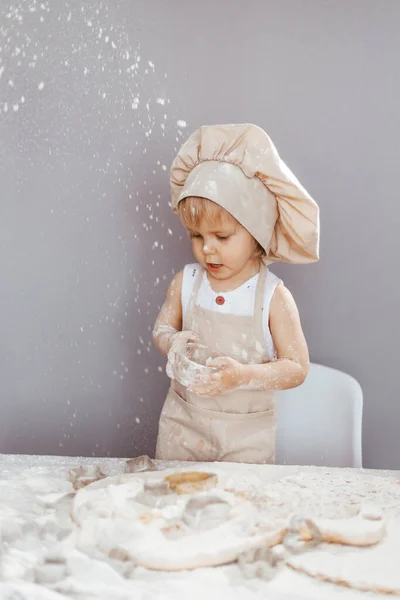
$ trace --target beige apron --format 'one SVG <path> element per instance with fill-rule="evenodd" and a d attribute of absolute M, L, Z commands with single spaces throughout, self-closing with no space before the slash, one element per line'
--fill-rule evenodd
<path fill-rule="evenodd" d="M 275 396 L 274 392 L 239 389 L 210 398 L 197 395 L 173 380 L 161 413 L 156 452 L 156 459 L 190 461 L 216 461 L 262 463 L 273 463 L 275 459 L 275 437 L 276 421 Z M 240 316 L 221 313 L 196 306 L 196 300 L 205 270 L 199 269 L 184 322 L 184 330 L 191 330 L 199 335 L 200 343 L 205 344 L 214 355 L 231 357 L 244 364 L 259 364 L 269 361 L 265 341 L 262 315 L 267 268 L 262 265 L 257 283 L 254 316 Z"/>

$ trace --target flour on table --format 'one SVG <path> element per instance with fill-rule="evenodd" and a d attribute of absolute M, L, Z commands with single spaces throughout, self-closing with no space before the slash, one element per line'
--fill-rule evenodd
<path fill-rule="evenodd" d="M 289 566 L 298 571 L 316 578 L 363 591 L 400 595 L 400 571 L 398 567 L 399 562 L 400 538 L 400 519 L 395 519 L 388 525 L 388 533 L 384 544 L 380 544 L 370 548 L 356 549 L 348 547 L 336 546 L 322 547 L 311 552 L 289 559 Z"/>
<path fill-rule="evenodd" d="M 126 460 L 53 457 L 0 456 L 0 556 L 3 580 L 0 584 L 0 597 L 9 600 L 14 597 L 25 600 L 58 600 L 63 598 L 124 599 L 147 600 L 158 595 L 167 600 L 186 600 L 189 588 L 191 600 L 220 596 L 236 600 L 267 597 L 277 600 L 336 598 L 353 600 L 366 597 L 358 588 L 385 591 L 398 589 L 395 559 L 399 554 L 400 485 L 394 476 L 386 472 L 378 474 L 353 470 L 209 463 L 156 463 L 156 471 L 126 474 Z M 258 542 L 257 535 L 269 540 L 294 515 L 319 520 L 356 518 L 361 508 L 370 504 L 379 508 L 378 512 L 366 508 L 370 520 L 378 529 L 380 517 L 385 522 L 387 531 L 383 541 L 370 548 L 356 548 L 327 544 L 286 559 L 289 566 L 283 566 L 271 581 L 244 578 L 237 564 L 175 572 L 149 570 L 137 564 L 140 560 L 169 561 L 151 566 L 168 568 L 180 566 L 176 562 L 183 555 L 200 565 L 224 552 L 236 553 Z M 171 500 L 162 492 L 160 506 L 154 505 L 139 500 L 146 481 L 155 483 L 169 474 L 189 470 L 215 472 L 218 476 L 218 487 L 194 494 L 177 496 Z M 85 471 L 75 471 L 82 476 L 104 474 L 105 478 L 76 490 L 69 478 L 69 471 L 87 466 Z M 337 584 L 342 577 L 348 577 L 352 590 Z M 149 550 L 155 539 L 160 542 L 158 556 Z M 356 567 L 351 574 L 347 558 L 350 554 Z M 152 468 L 153 464 L 140 460 L 140 464 Z M 371 568 L 376 559 L 379 569 Z M 377 592 L 368 597 L 381 598 Z"/>

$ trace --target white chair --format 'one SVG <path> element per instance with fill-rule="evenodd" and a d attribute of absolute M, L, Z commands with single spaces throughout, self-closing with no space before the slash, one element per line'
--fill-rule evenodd
<path fill-rule="evenodd" d="M 306 381 L 297 388 L 279 392 L 277 400 L 277 417 L 278 421 L 276 447 L 276 464 L 307 465 L 337 467 L 362 467 L 362 428 L 363 394 L 360 384 L 350 375 L 328 367 L 312 363 Z"/>

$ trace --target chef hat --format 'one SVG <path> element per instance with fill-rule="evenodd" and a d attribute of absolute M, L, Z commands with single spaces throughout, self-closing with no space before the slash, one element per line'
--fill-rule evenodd
<path fill-rule="evenodd" d="M 181 148 L 172 165 L 170 179 L 172 194 L 172 209 L 177 212 L 179 202 L 188 197 L 202 197 L 217 203 L 235 217 L 238 222 L 246 228 L 265 250 L 267 262 L 279 260 L 290 263 L 307 263 L 317 261 L 319 257 L 319 211 L 318 206 L 281 159 L 269 136 L 260 128 L 251 124 L 204 126 L 193 133 Z"/>

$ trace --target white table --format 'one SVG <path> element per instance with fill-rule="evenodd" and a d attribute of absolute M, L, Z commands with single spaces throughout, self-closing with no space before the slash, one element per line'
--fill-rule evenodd
<path fill-rule="evenodd" d="M 286 568 L 270 582 L 244 579 L 236 564 L 223 567 L 176 573 L 153 572 L 142 568 L 136 569 L 132 579 L 126 580 L 130 591 L 122 594 L 117 598 L 141 600 L 160 597 L 166 600 L 228 598 L 232 600 L 263 598 L 300 600 L 328 598 L 346 600 L 387 599 L 388 596 L 358 592 L 343 587 L 320 582 Z M 379 506 L 388 518 L 400 516 L 400 471 L 381 471 L 311 467 L 251 465 L 227 463 L 218 463 L 217 467 L 236 478 L 243 485 L 275 486 L 278 496 L 274 506 L 279 511 L 279 486 L 286 490 L 295 485 L 299 509 L 311 503 L 315 506 L 322 502 L 332 512 L 336 504 L 340 514 L 340 507 L 359 499 Z M 91 464 L 99 465 L 106 475 L 115 475 L 123 472 L 126 459 L 33 456 L 15 455 L 0 455 L 0 510 L 17 511 L 20 504 L 30 496 L 34 504 L 35 485 L 50 479 L 53 486 L 59 482 L 60 488 L 64 487 L 70 468 Z M 112 599 L 107 591 L 97 594 L 94 575 L 92 589 L 82 596 L 74 596 L 56 593 L 17 578 L 10 580 L 6 572 L 7 581 L 0 584 L 0 598 L 6 600 L 48 600 L 59 598 Z M 166 463 L 159 462 L 157 468 L 202 468 L 198 463 Z"/>

